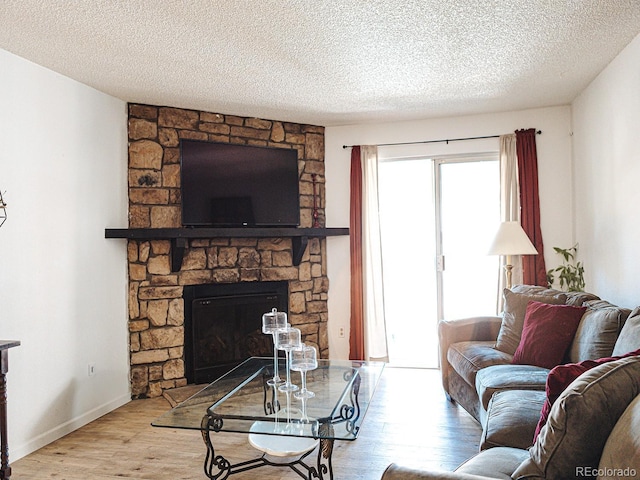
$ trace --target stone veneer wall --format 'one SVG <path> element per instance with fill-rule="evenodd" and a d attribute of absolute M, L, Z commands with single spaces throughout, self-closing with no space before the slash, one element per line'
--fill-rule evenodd
<path fill-rule="evenodd" d="M 184 308 L 182 294 L 184 285 L 285 280 L 289 283 L 289 321 L 302 330 L 303 341 L 318 345 L 320 357 L 328 358 L 326 249 L 324 239 L 309 239 L 309 245 L 300 265 L 293 267 L 291 239 L 285 238 L 213 238 L 190 240 L 181 270 L 175 273 L 170 270 L 170 241 L 128 241 L 129 291 L 129 321 L 132 398 L 160 396 L 165 389 L 186 385 L 184 369 Z M 241 144 L 297 149 L 300 181 L 300 227 L 311 227 L 313 206 L 313 176 L 315 176 L 320 225 L 324 226 L 324 127 L 156 106 L 130 104 L 128 123 L 129 147 L 129 228 L 181 227 L 179 142 L 181 138 Z"/>

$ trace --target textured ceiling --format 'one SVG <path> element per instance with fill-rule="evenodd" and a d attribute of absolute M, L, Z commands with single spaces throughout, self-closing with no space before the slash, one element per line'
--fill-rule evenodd
<path fill-rule="evenodd" d="M 371 122 L 404 120 L 568 104 L 640 31 L 640 0 L 384 0 L 0 0 L 0 48 L 6 50 L 128 102 L 146 103 L 329 126 Z"/>

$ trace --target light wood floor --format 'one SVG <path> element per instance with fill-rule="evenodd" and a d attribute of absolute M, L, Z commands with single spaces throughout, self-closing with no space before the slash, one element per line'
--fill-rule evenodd
<path fill-rule="evenodd" d="M 481 430 L 477 422 L 460 407 L 448 402 L 443 394 L 438 370 L 386 368 L 362 426 L 358 439 L 352 442 L 335 442 L 333 456 L 334 476 L 336 480 L 378 480 L 388 464 L 394 462 L 438 470 L 451 470 L 477 452 Z M 203 470 L 205 447 L 199 432 L 150 427 L 150 422 L 171 407 L 164 398 L 133 401 L 53 443 L 13 463 L 13 480 L 32 479 L 80 480 L 133 479 L 206 479 Z M 256 452 L 248 443 L 246 435 L 221 433 L 212 437 L 215 449 L 233 463 L 257 457 Z M 301 478 L 287 468 L 264 467 L 235 475 L 231 479 L 296 479 Z M 316 461 L 314 452 L 310 458 Z"/>

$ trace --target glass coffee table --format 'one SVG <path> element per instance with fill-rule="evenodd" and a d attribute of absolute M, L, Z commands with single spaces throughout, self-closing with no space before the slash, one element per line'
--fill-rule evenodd
<path fill-rule="evenodd" d="M 273 376 L 273 358 L 254 357 L 247 360 L 153 422 L 152 426 L 200 430 L 207 449 L 204 466 L 205 475 L 211 479 L 223 479 L 233 474 L 264 466 L 289 467 L 304 479 L 333 479 L 332 454 L 334 440 L 356 440 L 385 363 L 353 361 L 318 360 L 318 368 L 307 372 L 307 389 L 316 394 L 310 398 L 296 398 L 295 392 L 282 392 L 267 383 Z M 245 433 L 252 446 L 263 453 L 260 457 L 233 465 L 213 447 L 212 433 L 226 432 Z M 306 459 L 317 448 L 317 459 L 315 465 L 307 463 Z M 292 372 L 293 383 L 298 383 L 300 376 Z M 282 373 L 285 367 L 283 359 L 279 369 Z"/>

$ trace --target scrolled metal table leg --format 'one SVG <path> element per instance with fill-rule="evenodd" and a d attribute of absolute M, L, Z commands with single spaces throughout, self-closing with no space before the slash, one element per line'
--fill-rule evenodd
<path fill-rule="evenodd" d="M 332 439 L 322 439 L 320 443 L 317 462 L 317 468 L 318 478 L 322 480 L 327 479 L 333 480 L 332 455 L 334 440 Z"/>
<path fill-rule="evenodd" d="M 347 431 L 353 434 L 357 434 L 358 428 L 356 427 L 356 423 L 360 416 L 361 410 L 358 397 L 361 384 L 361 378 L 358 374 L 353 380 L 349 398 L 350 404 L 344 403 L 339 410 L 339 415 L 336 416 L 331 420 L 335 423 L 340 423 L 345 422 L 345 427 Z"/>
<path fill-rule="evenodd" d="M 210 430 L 219 431 L 222 425 L 222 419 L 213 417 L 209 415 L 205 415 L 202 420 L 201 429 L 203 440 L 207 448 L 204 464 L 204 472 L 207 477 L 212 480 L 225 480 L 231 473 L 231 464 L 227 459 L 220 455 L 216 455 L 213 445 L 210 438 Z"/>
<path fill-rule="evenodd" d="M 333 437 L 334 430 L 331 423 L 323 423 L 319 425 L 318 431 L 320 438 L 320 443 L 318 449 L 318 454 L 316 467 L 309 467 L 309 480 L 317 479 L 322 480 L 328 479 L 333 480 L 332 455 L 334 442 Z"/>

